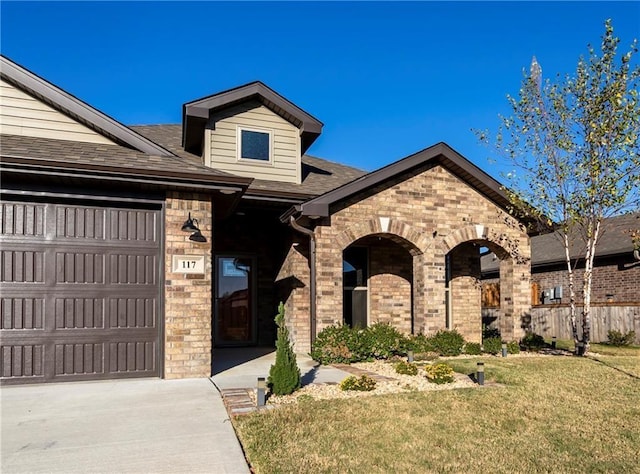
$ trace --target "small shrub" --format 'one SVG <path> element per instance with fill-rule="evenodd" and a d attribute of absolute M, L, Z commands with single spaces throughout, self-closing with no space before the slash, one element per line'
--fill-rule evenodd
<path fill-rule="evenodd" d="M 431 338 L 429 338 L 423 334 L 415 334 L 417 335 L 412 335 L 407 338 L 407 350 L 413 350 L 415 354 L 435 352 Z"/>
<path fill-rule="evenodd" d="M 493 337 L 487 339 L 483 341 L 483 349 L 485 353 L 496 355 L 501 353 L 502 345 L 502 340 L 499 338 Z"/>
<path fill-rule="evenodd" d="M 516 341 L 512 341 L 507 343 L 507 352 L 510 354 L 519 354 L 520 352 L 520 346 L 518 342 Z"/>
<path fill-rule="evenodd" d="M 362 355 L 358 353 L 361 345 L 358 332 L 345 325 L 331 326 L 324 329 L 318 334 L 313 344 L 312 349 L 310 354 L 313 359 L 322 364 L 341 363 L 349 363 L 363 360 Z"/>
<path fill-rule="evenodd" d="M 414 355 L 414 361 L 431 361 L 436 359 L 440 356 L 435 352 L 420 352 L 415 354 Z"/>
<path fill-rule="evenodd" d="M 426 366 L 424 369 L 426 377 L 429 381 L 433 383 L 440 384 L 450 383 L 454 381 L 454 372 L 452 368 L 446 364 L 442 363 Z"/>
<path fill-rule="evenodd" d="M 394 365 L 396 373 L 405 375 L 409 375 L 413 376 L 418 374 L 418 369 L 415 364 L 404 361 L 400 361 Z"/>
<path fill-rule="evenodd" d="M 405 354 L 407 349 L 407 338 L 396 329 L 387 323 L 375 323 L 363 331 L 362 337 L 365 338 L 367 348 L 368 356 L 378 359 L 388 359 L 395 355 Z"/>
<path fill-rule="evenodd" d="M 481 344 L 477 343 L 469 342 L 467 342 L 464 347 L 464 352 L 469 355 L 480 355 L 481 353 Z"/>
<path fill-rule="evenodd" d="M 543 337 L 532 332 L 527 332 L 521 341 L 521 344 L 526 350 L 538 352 L 541 348 L 545 347 L 545 342 Z"/>
<path fill-rule="evenodd" d="M 430 338 L 435 351 L 436 352 L 443 356 L 456 356 L 461 354 L 465 342 L 463 336 L 459 334 L 456 330 L 449 331 L 447 330 L 441 330 L 431 337 Z"/>
<path fill-rule="evenodd" d="M 308 403 L 314 401 L 314 397 L 308 394 L 303 394 L 297 397 L 297 401 L 300 403 Z"/>
<path fill-rule="evenodd" d="M 344 391 L 371 391 L 375 389 L 376 385 L 376 381 L 365 374 L 360 377 L 350 376 L 344 379 L 340 384 L 340 389 Z"/>
<path fill-rule="evenodd" d="M 635 340 L 636 335 L 635 331 L 632 330 L 626 333 L 623 333 L 617 330 L 609 330 L 607 334 L 608 338 L 608 344 L 615 346 L 629 346 L 633 344 Z"/>
<path fill-rule="evenodd" d="M 483 340 L 491 338 L 501 338 L 501 333 L 499 329 L 485 325 L 483 325 L 482 332 L 482 338 Z"/>

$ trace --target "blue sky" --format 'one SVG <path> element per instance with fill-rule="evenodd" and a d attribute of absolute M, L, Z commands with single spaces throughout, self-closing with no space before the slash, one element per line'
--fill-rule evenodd
<path fill-rule="evenodd" d="M 517 94 L 523 72 L 535 54 L 547 78 L 573 71 L 580 55 L 586 54 L 588 43 L 598 46 L 606 18 L 611 18 L 624 52 L 635 37 L 640 39 L 640 2 L 354 2 L 136 2 L 1 2 L 1 53 L 125 124 L 180 123 L 182 103 L 259 79 L 325 123 L 323 134 L 309 150 L 309 154 L 373 170 L 443 140 L 496 178 L 505 170 L 503 163 L 490 163 L 488 150 L 479 144 L 471 129 L 496 129 L 499 113 L 507 112 L 506 93 Z"/>

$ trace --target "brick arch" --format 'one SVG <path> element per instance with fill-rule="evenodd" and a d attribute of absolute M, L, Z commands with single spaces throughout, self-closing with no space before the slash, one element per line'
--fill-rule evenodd
<path fill-rule="evenodd" d="M 378 217 L 360 222 L 349 227 L 336 236 L 336 244 L 343 250 L 356 241 L 364 237 L 371 235 L 382 235 L 405 247 L 413 255 L 419 255 L 423 253 L 427 245 L 427 240 L 424 232 L 406 223 L 396 219 L 390 218 L 382 218 Z"/>
<path fill-rule="evenodd" d="M 483 241 L 487 242 L 490 249 L 501 260 L 512 258 L 519 262 L 528 259 L 520 255 L 518 243 L 503 233 L 500 233 L 489 227 L 479 224 L 466 226 L 453 232 L 440 240 L 437 244 L 444 254 L 448 253 L 457 246 L 465 242 L 474 241 Z"/>

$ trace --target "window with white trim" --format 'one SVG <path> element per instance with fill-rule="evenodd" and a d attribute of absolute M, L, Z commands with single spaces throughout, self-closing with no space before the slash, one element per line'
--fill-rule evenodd
<path fill-rule="evenodd" d="M 271 154 L 272 134 L 270 131 L 244 128 L 238 128 L 238 159 L 247 160 L 255 160 L 265 162 L 271 162 Z"/>

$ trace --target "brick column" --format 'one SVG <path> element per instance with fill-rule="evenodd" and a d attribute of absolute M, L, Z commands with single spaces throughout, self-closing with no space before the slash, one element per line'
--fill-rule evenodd
<path fill-rule="evenodd" d="M 421 330 L 424 334 L 432 334 L 442 329 L 446 328 L 446 306 L 445 285 L 446 281 L 445 266 L 445 256 L 436 250 L 428 249 L 423 258 L 423 263 L 424 287 L 423 291 L 424 317 L 422 327 L 416 326 L 417 330 Z"/>
<path fill-rule="evenodd" d="M 524 327 L 528 325 L 531 310 L 530 293 L 530 270 L 529 263 L 518 263 L 511 258 L 508 258 L 500 261 L 500 291 L 501 295 L 500 308 L 501 312 L 499 322 L 501 334 L 503 339 L 508 341 L 520 339 L 524 334 Z"/>
<path fill-rule="evenodd" d="M 178 193 L 169 193 L 166 200 L 165 221 L 165 363 L 164 372 L 167 379 L 197 377 L 208 377 L 211 373 L 211 362 L 212 280 L 212 267 L 211 260 L 213 240 L 212 229 L 213 209 L 210 197 L 206 195 Z M 205 257 L 205 274 L 188 274 L 172 272 L 172 261 L 174 255 Z M 207 239 L 207 243 L 200 243 L 189 240 L 190 234 L 180 230 L 189 214 L 198 220 L 198 227 Z"/>

